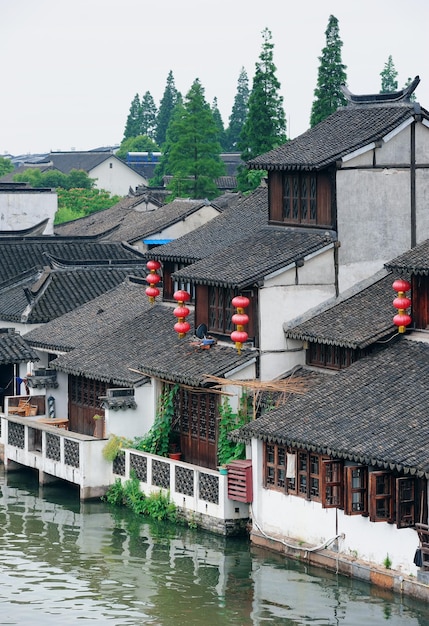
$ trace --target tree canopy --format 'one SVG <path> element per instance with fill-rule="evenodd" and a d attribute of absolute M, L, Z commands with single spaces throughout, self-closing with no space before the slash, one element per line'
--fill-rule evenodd
<path fill-rule="evenodd" d="M 229 124 L 225 132 L 225 143 L 224 147 L 225 151 L 234 152 L 238 150 L 239 138 L 246 120 L 248 111 L 249 89 L 249 82 L 247 73 L 244 67 L 242 67 L 237 84 L 237 91 L 235 97 L 231 114 L 229 118 Z"/>
<path fill-rule="evenodd" d="M 251 91 L 248 101 L 248 113 L 239 138 L 239 146 L 243 161 L 247 161 L 276 147 L 287 141 L 286 130 L 286 119 L 283 107 L 283 98 L 280 93 L 280 83 L 276 76 L 276 67 L 273 60 L 273 52 L 272 33 L 266 27 L 262 33 L 263 40 L 262 49 L 257 63 Z M 239 173 L 239 188 L 243 191 L 254 188 L 257 181 L 253 175 L 251 182 L 247 171 L 243 168 Z M 264 176 L 264 172 L 259 172 L 259 179 Z"/>
<path fill-rule="evenodd" d="M 166 85 L 160 104 L 157 115 L 156 124 L 156 141 L 159 146 L 162 146 L 166 140 L 167 130 L 176 106 L 181 99 L 181 94 L 177 91 L 172 71 L 170 70 L 167 79 Z"/>
<path fill-rule="evenodd" d="M 14 166 L 11 160 L 5 157 L 0 157 L 0 176 L 3 176 L 13 171 L 14 170 Z"/>
<path fill-rule="evenodd" d="M 219 193 L 214 180 L 225 173 L 225 167 L 220 157 L 221 147 L 218 140 L 219 132 L 210 105 L 205 101 L 204 89 L 197 78 L 188 93 L 183 104 L 177 105 L 168 129 L 164 151 L 158 171 L 171 175 L 172 180 L 168 187 L 171 193 L 170 199 L 177 197 L 205 198 L 212 199 Z"/>
<path fill-rule="evenodd" d="M 146 135 L 137 135 L 139 136 L 127 138 L 122 141 L 119 149 L 114 155 L 123 160 L 126 160 L 128 152 L 159 152 L 159 146 L 151 139 Z"/>
<path fill-rule="evenodd" d="M 341 85 L 346 84 L 346 66 L 342 63 L 341 54 L 341 49 L 343 44 L 339 36 L 339 27 L 337 18 L 332 15 L 330 15 L 327 28 L 325 32 L 326 40 L 326 44 L 319 59 L 320 63 L 318 71 L 317 85 L 314 94 L 315 98 L 312 105 L 310 121 L 310 126 L 313 127 L 334 112 L 341 106 L 345 105 L 347 101 L 341 90 Z"/>
<path fill-rule="evenodd" d="M 124 132 L 124 139 L 126 139 L 137 136 L 141 134 L 141 105 L 140 98 L 137 92 L 131 103 L 129 113 L 128 115 Z"/>
<path fill-rule="evenodd" d="M 382 71 L 380 74 L 381 78 L 381 86 L 380 93 L 391 93 L 397 91 L 398 87 L 398 83 L 397 79 L 398 73 L 394 65 L 393 60 L 391 55 L 389 55 L 387 62 L 386 62 Z"/>
<path fill-rule="evenodd" d="M 95 180 L 90 178 L 86 172 L 82 170 L 71 170 L 69 174 L 65 174 L 56 169 L 48 170 L 43 172 L 38 168 L 29 167 L 23 172 L 17 174 L 13 177 L 16 182 L 28 182 L 32 187 L 47 188 L 60 188 L 68 190 L 73 188 L 90 189 L 94 187 Z"/>

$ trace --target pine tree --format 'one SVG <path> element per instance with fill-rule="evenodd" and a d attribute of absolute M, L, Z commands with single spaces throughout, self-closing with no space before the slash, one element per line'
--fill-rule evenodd
<path fill-rule="evenodd" d="M 160 146 L 162 146 L 166 140 L 167 129 L 172 118 L 173 112 L 179 100 L 181 100 L 181 95 L 175 87 L 175 82 L 171 69 L 168 75 L 165 89 L 160 104 L 158 111 L 156 123 L 156 143 Z"/>
<path fill-rule="evenodd" d="M 238 150 L 239 137 L 247 117 L 248 110 L 249 90 L 249 85 L 248 76 L 246 71 L 243 66 L 238 79 L 237 90 L 231 114 L 229 118 L 229 125 L 225 132 L 225 151 L 234 152 Z"/>
<path fill-rule="evenodd" d="M 223 121 L 218 106 L 217 98 L 215 97 L 212 104 L 211 109 L 213 116 L 215 122 L 218 129 L 218 140 L 221 146 L 221 149 L 224 150 L 225 142 L 225 131 Z"/>
<path fill-rule="evenodd" d="M 138 92 L 132 100 L 124 132 L 124 139 L 127 139 L 131 137 L 135 137 L 141 134 L 140 130 L 141 128 L 141 105 L 140 100 Z"/>
<path fill-rule="evenodd" d="M 155 103 L 153 98 L 149 91 L 147 91 L 142 98 L 141 107 L 141 120 L 140 135 L 145 135 L 154 141 L 156 132 L 156 125 L 157 111 Z"/>
<path fill-rule="evenodd" d="M 393 56 L 389 55 L 388 60 L 385 64 L 383 70 L 380 74 L 381 78 L 381 86 L 380 93 L 391 93 L 397 91 L 398 87 L 398 83 L 397 79 L 398 73 L 395 68 L 392 57 Z"/>
<path fill-rule="evenodd" d="M 256 70 L 248 103 L 248 113 L 239 140 L 239 147 L 243 161 L 247 161 L 280 145 L 286 141 L 286 120 L 283 105 L 283 98 L 279 92 L 281 86 L 276 76 L 276 67 L 273 61 L 273 50 L 272 35 L 267 27 L 262 33 L 263 39 L 262 50 L 256 65 Z M 258 183 L 254 181 L 249 185 L 250 181 L 247 171 L 243 168 L 238 174 L 239 188 L 243 191 L 253 187 Z M 261 172 L 259 179 L 265 174 Z"/>
<path fill-rule="evenodd" d="M 319 58 L 320 63 L 318 73 L 317 87 L 314 92 L 315 100 L 313 101 L 310 120 L 310 126 L 313 127 L 338 109 L 338 107 L 345 105 L 347 101 L 341 90 L 341 85 L 346 83 L 347 77 L 345 72 L 346 68 L 341 59 L 341 49 L 343 44 L 339 36 L 339 29 L 337 17 L 330 15 L 327 28 L 325 32 L 326 40 L 326 46 L 322 49 L 322 54 Z"/>
<path fill-rule="evenodd" d="M 183 106 L 177 107 L 167 132 L 167 148 L 163 156 L 162 166 L 165 172 L 172 175 L 173 179 L 168 187 L 171 192 L 171 197 L 214 198 L 219 193 L 214 181 L 218 177 L 224 175 L 225 167 L 220 158 L 221 147 L 218 140 L 218 129 L 209 105 L 205 100 L 203 87 L 197 78 L 186 96 Z"/>

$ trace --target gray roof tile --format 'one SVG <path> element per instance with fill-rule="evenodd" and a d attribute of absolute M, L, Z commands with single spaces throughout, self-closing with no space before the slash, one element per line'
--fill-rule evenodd
<path fill-rule="evenodd" d="M 369 465 L 414 472 L 429 478 L 429 461 L 427 451 L 427 443 L 429 439 L 429 415 L 427 409 L 429 402 L 429 344 L 402 338 L 383 349 L 324 379 L 323 384 L 311 387 L 304 395 L 292 397 L 281 407 L 268 413 L 234 433 L 235 438 L 249 438 L 253 437 L 320 452 L 331 456 Z"/>
<path fill-rule="evenodd" d="M 402 102 L 400 103 L 355 105 L 351 104 L 339 109 L 317 125 L 291 141 L 265 154 L 259 156 L 247 162 L 247 166 L 251 169 L 280 170 L 286 169 L 299 170 L 317 170 L 333 164 L 344 156 L 369 144 L 380 140 L 407 120 L 411 118 L 417 113 L 422 113 L 425 118 L 429 120 L 429 113 L 417 104 Z"/>

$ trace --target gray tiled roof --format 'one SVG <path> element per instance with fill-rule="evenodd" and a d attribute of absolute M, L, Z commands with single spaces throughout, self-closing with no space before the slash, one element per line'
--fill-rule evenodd
<path fill-rule="evenodd" d="M 38 162 L 42 164 L 44 163 L 48 164 L 53 163 L 53 167 L 66 174 L 69 174 L 72 169 L 88 171 L 89 172 L 97 166 L 109 159 L 114 158 L 118 160 L 113 154 L 108 152 L 86 151 L 81 152 L 77 151 L 73 151 L 69 152 L 51 152 Z"/>
<path fill-rule="evenodd" d="M 150 236 L 161 232 L 166 228 L 188 217 L 207 204 L 205 200 L 195 200 L 177 199 L 154 210 L 145 211 L 146 201 L 143 196 L 127 197 L 127 199 L 110 208 L 73 221 L 55 227 L 55 233 L 61 235 L 71 235 L 75 236 L 100 234 L 110 230 L 109 239 L 117 241 L 126 241 L 130 243 L 134 243 Z"/>
<path fill-rule="evenodd" d="M 14 332 L 13 329 L 2 329 L 0 332 L 0 365 L 18 363 L 32 361 L 38 361 L 39 357 L 22 336 Z"/>
<path fill-rule="evenodd" d="M 383 273 L 382 278 L 372 279 L 372 283 L 358 291 L 353 289 L 345 293 L 318 314 L 309 312 L 305 320 L 299 319 L 293 320 L 283 327 L 285 336 L 289 338 L 340 346 L 355 349 L 364 348 L 390 333 L 394 332 L 395 327 L 392 320 L 395 313 L 392 302 L 396 294 L 392 289 L 393 275 Z"/>
<path fill-rule="evenodd" d="M 220 251 L 174 273 L 174 279 L 209 285 L 229 287 L 238 289 L 254 285 L 269 274 L 287 266 L 331 244 L 334 239 L 328 234 L 284 227 L 265 226 L 253 234 L 241 238 L 232 245 L 223 247 Z"/>
<path fill-rule="evenodd" d="M 251 169 L 280 170 L 286 169 L 299 170 L 317 170 L 333 164 L 344 156 L 369 144 L 380 140 L 407 120 L 420 113 L 429 120 L 429 113 L 418 105 L 418 103 L 400 103 L 356 105 L 350 104 L 339 109 L 324 120 L 298 137 L 283 145 L 251 160 L 246 165 Z"/>
<path fill-rule="evenodd" d="M 268 216 L 268 195 L 267 188 L 261 187 L 247 197 L 240 199 L 238 203 L 228 208 L 221 214 L 202 226 L 172 242 L 156 248 L 147 253 L 145 257 L 165 261 L 173 261 L 189 263 L 202 259 L 221 250 L 267 224 Z"/>
<path fill-rule="evenodd" d="M 145 293 L 145 289 L 148 285 L 144 278 L 129 275 L 122 283 L 94 299 L 50 322 L 32 330 L 24 336 L 31 346 L 54 352 L 59 351 L 66 352 L 90 342 L 98 341 L 115 327 L 137 316 L 152 307 Z"/>
<path fill-rule="evenodd" d="M 8 238 L 1 238 L 0 271 L 0 288 L 6 283 L 17 278 L 29 270 L 38 269 L 42 270 L 44 266 L 48 265 L 47 254 L 64 261 L 82 262 L 110 260 L 111 263 L 122 260 L 137 260 L 145 258 L 135 248 L 120 242 L 99 241 L 89 238 L 64 238 L 53 236 L 25 237 L 19 238 L 12 236 Z"/>
<path fill-rule="evenodd" d="M 156 303 L 152 307 L 139 315 L 118 325 L 112 325 L 112 332 L 104 332 L 95 340 L 73 350 L 51 362 L 51 367 L 73 375 L 80 375 L 117 384 L 135 384 L 149 375 L 176 382 L 197 386 L 205 383 L 204 374 L 222 376 L 253 358 L 253 352 L 244 349 L 239 356 L 231 342 L 231 347 L 217 345 L 208 350 L 204 350 L 192 345 L 192 339 L 188 337 L 179 339 L 173 328 L 176 319 L 173 315 L 173 308 Z M 187 319 L 193 327 L 193 313 Z M 129 369 L 138 370 L 143 374 L 135 373 Z"/>
<path fill-rule="evenodd" d="M 429 240 L 425 240 L 425 241 L 385 264 L 385 267 L 390 270 L 402 274 L 411 274 L 429 275 Z"/>
<path fill-rule="evenodd" d="M 291 397 L 281 408 L 272 411 L 235 432 L 233 436 L 247 439 L 252 437 L 302 448 L 363 464 L 414 472 L 429 478 L 428 442 L 429 438 L 429 387 L 427 383 L 429 376 L 429 345 L 423 342 L 411 341 L 403 337 L 376 353 L 325 379 L 324 384 L 313 387 L 302 396 Z"/>

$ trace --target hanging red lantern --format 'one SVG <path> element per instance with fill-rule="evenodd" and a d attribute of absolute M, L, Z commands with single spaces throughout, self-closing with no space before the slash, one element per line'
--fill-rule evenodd
<path fill-rule="evenodd" d="M 393 306 L 399 311 L 393 318 L 393 322 L 398 328 L 398 333 L 404 333 L 407 326 L 411 324 L 412 318 L 406 311 L 411 305 L 411 299 L 404 294 L 411 289 L 411 285 L 406 279 L 396 279 L 392 286 L 398 295 L 393 299 Z"/>
<path fill-rule="evenodd" d="M 154 260 L 149 260 L 146 265 L 150 272 L 146 277 L 146 281 L 149 283 L 149 287 L 146 288 L 145 293 L 149 297 L 149 301 L 153 304 L 155 302 L 155 298 L 160 294 L 160 290 L 155 286 L 160 282 L 161 278 L 157 272 L 157 270 L 161 268 L 161 263 Z"/>
<path fill-rule="evenodd" d="M 184 306 L 184 303 L 189 301 L 191 297 L 189 293 L 183 290 L 179 290 L 174 293 L 173 298 L 177 301 L 179 306 L 174 309 L 173 313 L 178 319 L 177 323 L 174 325 L 174 329 L 178 334 L 179 338 L 183 338 L 187 333 L 190 329 L 190 324 L 184 319 L 189 315 L 190 311 L 188 307 Z"/>
<path fill-rule="evenodd" d="M 244 313 L 244 309 L 248 307 L 251 301 L 245 296 L 237 296 L 232 299 L 232 305 L 238 310 L 231 318 L 233 323 L 237 325 L 237 329 L 231 333 L 231 340 L 234 342 L 239 355 L 241 352 L 242 344 L 246 342 L 248 338 L 248 334 L 244 330 L 244 325 L 248 324 L 249 320 L 248 314 Z"/>

